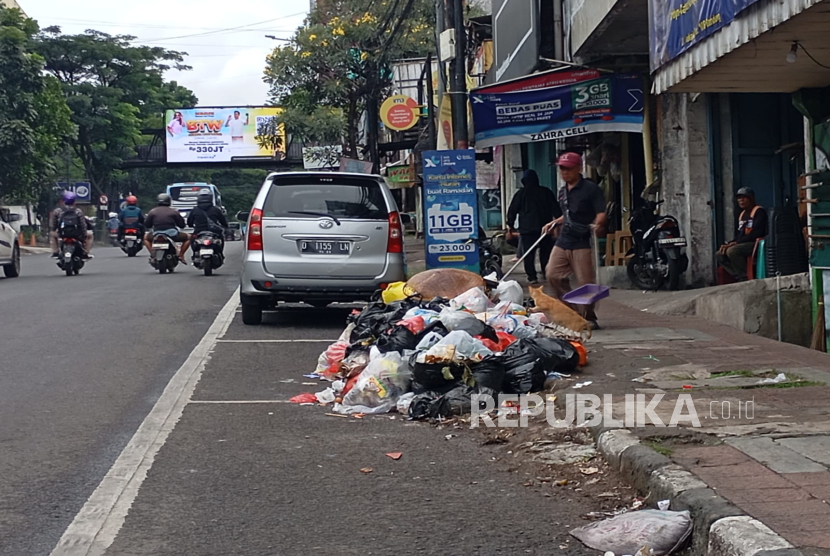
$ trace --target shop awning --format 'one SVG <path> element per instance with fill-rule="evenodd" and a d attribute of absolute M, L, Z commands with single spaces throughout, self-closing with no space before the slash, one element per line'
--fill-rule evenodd
<path fill-rule="evenodd" d="M 555 140 L 598 132 L 625 132 L 642 133 L 643 103 L 642 78 L 636 75 L 603 74 L 595 70 L 569 70 L 550 71 L 475 89 L 470 93 L 477 147 Z"/>

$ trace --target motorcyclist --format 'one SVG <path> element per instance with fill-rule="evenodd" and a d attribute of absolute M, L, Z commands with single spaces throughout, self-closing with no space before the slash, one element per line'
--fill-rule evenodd
<path fill-rule="evenodd" d="M 88 253 L 87 245 L 88 241 L 87 236 L 87 219 L 82 210 L 75 206 L 76 198 L 76 193 L 69 191 L 64 191 L 60 202 L 60 206 L 53 211 L 50 216 L 50 242 L 53 252 L 52 257 L 58 257 L 58 237 L 71 237 L 82 242 L 83 248 L 82 258 L 92 258 Z M 71 226 L 66 225 L 73 220 Z M 75 215 L 71 216 L 65 217 L 65 215 Z"/>
<path fill-rule="evenodd" d="M 192 237 L 196 237 L 203 232 L 212 232 L 218 235 L 219 237 L 224 238 L 224 231 L 228 226 L 226 218 L 221 209 L 213 204 L 213 194 L 208 190 L 202 190 L 197 197 L 197 206 L 191 210 L 186 222 L 188 227 L 192 227 L 194 231 Z M 221 243 L 218 250 L 222 252 L 224 243 Z"/>
<path fill-rule="evenodd" d="M 125 228 L 137 228 L 139 236 L 143 236 L 145 227 L 145 217 L 140 207 L 138 207 L 138 201 L 137 197 L 131 195 L 125 198 L 126 205 L 118 217 L 119 221 L 118 237 L 119 243 L 123 240 Z"/>
<path fill-rule="evenodd" d="M 190 236 L 180 230 L 187 225 L 180 213 L 171 207 L 172 201 L 170 195 L 163 193 L 158 196 L 158 206 L 149 211 L 145 219 L 144 223 L 148 231 L 144 237 L 144 244 L 152 258 L 153 250 L 152 243 L 154 233 L 163 233 L 182 245 L 178 254 L 178 259 L 186 265 L 185 255 L 190 244 Z"/>

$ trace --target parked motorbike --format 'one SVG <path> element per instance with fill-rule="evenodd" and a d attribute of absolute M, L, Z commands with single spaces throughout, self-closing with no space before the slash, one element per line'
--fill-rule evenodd
<path fill-rule="evenodd" d="M 688 258 L 686 254 L 687 239 L 682 236 L 678 220 L 671 215 L 657 215 L 656 211 L 661 202 L 649 201 L 643 206 L 633 211 L 629 219 L 629 226 L 632 233 L 632 247 L 628 252 L 627 274 L 632 283 L 639 289 L 658 291 L 666 281 L 670 290 L 678 290 L 680 275 L 688 269 Z"/>
<path fill-rule="evenodd" d="M 59 238 L 59 256 L 56 264 L 66 273 L 66 276 L 78 275 L 85 263 L 83 257 L 84 253 L 83 248 L 83 243 L 76 239 L 68 237 L 66 238 Z"/>
<path fill-rule="evenodd" d="M 497 279 L 501 279 L 504 273 L 502 268 L 503 260 L 502 256 L 495 247 L 495 240 L 506 235 L 502 232 L 491 237 L 487 237 L 486 232 L 480 228 L 478 238 L 470 238 L 464 243 L 471 244 L 475 244 L 478 248 L 479 252 L 480 270 L 480 276 L 485 277 L 495 273 Z"/>
<path fill-rule="evenodd" d="M 195 267 L 203 270 L 205 276 L 210 276 L 214 269 L 221 267 L 224 262 L 224 257 L 222 248 L 223 242 L 222 238 L 218 234 L 211 232 L 200 232 L 193 240 L 193 263 Z"/>
<path fill-rule="evenodd" d="M 164 274 L 168 272 L 172 273 L 179 263 L 176 243 L 167 234 L 154 234 L 152 243 L 153 253 L 150 263 L 160 274 Z"/>
<path fill-rule="evenodd" d="M 128 257 L 134 257 L 142 250 L 142 239 L 139 230 L 135 228 L 125 228 L 123 237 L 120 242 L 121 249 L 126 253 Z"/>

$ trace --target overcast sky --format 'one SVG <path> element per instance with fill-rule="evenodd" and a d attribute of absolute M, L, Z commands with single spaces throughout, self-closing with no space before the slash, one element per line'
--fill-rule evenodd
<path fill-rule="evenodd" d="M 266 101 L 268 88 L 262 81 L 265 57 L 277 43 L 264 35 L 288 38 L 302 22 L 309 5 L 308 0 L 143 0 L 136 2 L 128 0 L 18 0 L 25 12 L 43 27 L 59 25 L 65 33 L 77 34 L 89 28 L 112 34 L 126 34 L 138 37 L 136 42 L 187 52 L 186 63 L 194 68 L 187 72 L 170 72 L 167 77 L 194 91 L 202 106 L 260 105 Z"/>

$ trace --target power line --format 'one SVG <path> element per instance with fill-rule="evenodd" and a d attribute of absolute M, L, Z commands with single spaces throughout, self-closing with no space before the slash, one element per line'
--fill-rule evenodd
<path fill-rule="evenodd" d="M 158 42 L 201 36 L 215 35 L 216 34 L 237 31 L 241 29 L 248 28 L 294 17 L 307 13 L 304 11 L 285 16 L 243 25 L 216 30 L 171 37 L 141 39 L 137 39 L 138 42 Z"/>
<path fill-rule="evenodd" d="M 61 18 L 50 18 L 51 20 L 60 21 L 64 21 L 71 25 L 81 25 L 96 24 L 113 25 L 121 27 L 134 28 L 160 29 L 183 30 L 208 31 L 220 31 L 225 28 L 211 27 L 193 27 L 177 25 L 162 25 L 154 24 L 126 23 L 114 21 L 97 20 L 89 19 Z M 290 32 L 294 29 L 264 29 L 263 30 L 277 32 Z M 250 31 L 258 31 L 255 28 Z"/>

